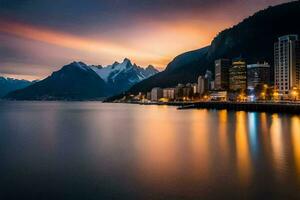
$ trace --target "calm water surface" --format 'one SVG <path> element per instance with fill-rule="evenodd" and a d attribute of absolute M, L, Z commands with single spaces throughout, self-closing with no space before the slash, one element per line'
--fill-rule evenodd
<path fill-rule="evenodd" d="M 0 199 L 149 199 L 296 199 L 300 199 L 300 115 L 270 114 L 265 113 L 217 111 L 213 110 L 194 110 L 178 111 L 175 107 L 116 104 L 104 104 L 96 102 L 0 102 Z"/>

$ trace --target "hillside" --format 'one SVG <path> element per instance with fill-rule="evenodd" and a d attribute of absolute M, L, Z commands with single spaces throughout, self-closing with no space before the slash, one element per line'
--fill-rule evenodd
<path fill-rule="evenodd" d="M 267 61 L 273 67 L 273 46 L 278 37 L 287 34 L 300 34 L 300 28 L 298 20 L 300 19 L 300 1 L 297 1 L 283 4 L 265 9 L 256 13 L 252 16 L 245 19 L 240 23 L 230 28 L 223 31 L 216 36 L 209 47 L 202 48 L 197 50 L 185 53 L 178 56 L 172 61 L 168 65 L 164 71 L 134 85 L 127 93 L 134 93 L 150 91 L 154 86 L 167 87 L 174 86 L 178 83 L 196 82 L 198 76 L 202 74 L 208 69 L 214 71 L 214 63 L 215 59 L 224 58 L 232 59 L 241 55 L 249 63 L 260 61 Z"/>

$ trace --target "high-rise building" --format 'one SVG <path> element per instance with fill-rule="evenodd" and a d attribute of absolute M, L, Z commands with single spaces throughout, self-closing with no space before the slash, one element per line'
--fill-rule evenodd
<path fill-rule="evenodd" d="M 205 77 L 209 82 L 212 80 L 212 72 L 208 70 L 206 70 Z"/>
<path fill-rule="evenodd" d="M 270 66 L 269 64 L 265 62 L 266 63 L 260 63 L 247 65 L 247 88 L 249 89 L 253 89 L 258 86 L 266 84 L 269 85 L 270 81 Z"/>
<path fill-rule="evenodd" d="M 236 91 L 239 90 L 246 90 L 247 88 L 247 72 L 246 63 L 243 59 L 239 58 L 234 60 L 233 59 L 232 65 L 229 70 L 229 76 L 230 90 Z"/>
<path fill-rule="evenodd" d="M 275 86 L 281 94 L 288 94 L 290 90 L 294 87 L 299 88 L 300 84 L 300 43 L 297 35 L 288 35 L 277 38 L 279 39 L 274 45 L 274 57 L 275 79 Z"/>
<path fill-rule="evenodd" d="M 193 94 L 194 94 L 198 93 L 197 89 L 198 91 L 198 84 L 197 83 L 193 83 L 192 86 L 193 90 Z"/>
<path fill-rule="evenodd" d="M 175 89 L 175 99 L 178 100 L 182 100 L 183 98 L 183 91 L 184 85 L 182 84 L 178 84 Z"/>
<path fill-rule="evenodd" d="M 215 90 L 215 81 L 210 81 L 209 85 L 210 89 L 211 90 Z"/>
<path fill-rule="evenodd" d="M 146 94 L 146 98 L 147 100 L 151 100 L 151 92 L 147 92 Z"/>
<path fill-rule="evenodd" d="M 231 65 L 231 60 L 227 59 L 219 59 L 215 61 L 215 89 L 218 90 L 227 90 L 229 87 L 229 69 Z"/>
<path fill-rule="evenodd" d="M 175 99 L 175 88 L 166 88 L 164 89 L 163 90 L 163 98 L 165 98 L 171 100 Z"/>
<path fill-rule="evenodd" d="M 157 88 L 153 88 L 151 91 L 151 100 L 154 101 L 159 101 L 159 99 L 163 98 L 163 90 L 161 88 L 155 87 Z"/>
<path fill-rule="evenodd" d="M 183 88 L 183 97 L 186 99 L 188 99 L 192 97 L 193 95 L 193 87 L 191 83 L 186 84 Z"/>
<path fill-rule="evenodd" d="M 199 76 L 198 79 L 198 92 L 201 96 L 202 95 L 207 91 L 209 90 L 209 83 L 207 79 L 203 76 Z"/>

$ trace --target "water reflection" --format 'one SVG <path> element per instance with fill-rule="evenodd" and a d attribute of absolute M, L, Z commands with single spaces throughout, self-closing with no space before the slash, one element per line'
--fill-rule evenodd
<path fill-rule="evenodd" d="M 282 173 L 284 170 L 285 163 L 284 146 L 282 132 L 283 134 L 282 127 L 282 121 L 278 114 L 273 114 L 272 117 L 272 119 L 270 131 L 270 138 L 272 150 L 273 160 L 273 165 L 276 171 L 276 176 L 279 178 L 283 178 Z"/>
<path fill-rule="evenodd" d="M 250 140 L 251 152 L 253 152 L 252 156 L 253 155 L 255 158 L 258 154 L 258 148 L 259 150 L 258 143 L 258 129 L 259 129 L 257 121 L 258 121 L 258 113 L 248 113 L 248 129 Z"/>
<path fill-rule="evenodd" d="M 291 121 L 292 121 L 292 139 L 292 143 L 293 147 L 294 155 L 295 164 L 299 181 L 300 181 L 300 117 L 294 116 Z"/>
<path fill-rule="evenodd" d="M 222 110 L 218 112 L 218 119 L 219 117 L 218 125 L 219 123 L 218 130 L 218 138 L 220 150 L 220 154 L 223 155 L 219 158 L 222 162 L 222 163 L 226 163 L 230 162 L 229 156 L 230 152 L 230 146 L 229 139 L 230 141 L 230 136 L 228 133 L 228 111 L 226 110 Z M 228 166 L 225 164 L 224 164 L 224 166 Z"/>
<path fill-rule="evenodd" d="M 152 110 L 148 110 L 142 113 L 147 116 L 148 121 L 142 126 L 136 124 L 137 131 L 135 137 L 135 143 L 138 166 L 141 178 L 145 181 L 163 187 L 164 183 L 160 181 L 161 177 L 166 177 L 166 181 L 168 182 L 172 176 L 178 172 L 180 164 L 177 155 L 178 148 L 177 143 L 177 138 L 175 126 L 167 119 L 170 118 L 170 114 L 167 110 L 162 107 L 160 108 L 156 107 L 156 108 Z"/>
<path fill-rule="evenodd" d="M 191 164 L 190 171 L 190 172 L 195 179 L 207 179 L 207 176 L 209 173 L 211 161 L 211 153 L 209 150 L 210 144 L 211 146 L 209 139 L 209 126 L 208 128 L 209 121 L 208 114 L 209 114 L 207 110 L 201 110 L 199 111 L 194 111 L 192 112 L 191 123 L 192 121 L 191 128 L 191 132 L 189 136 L 189 142 L 191 149 L 192 150 L 188 156 L 189 158 L 189 163 Z"/>
<path fill-rule="evenodd" d="M 236 133 L 235 131 L 236 139 L 236 149 L 237 159 L 238 175 L 241 182 L 244 186 L 248 185 L 250 183 L 252 170 L 251 161 L 251 157 L 250 153 L 249 144 L 246 125 L 247 125 L 246 117 L 246 113 L 244 112 L 237 112 L 236 115 Z"/>
<path fill-rule="evenodd" d="M 157 106 L 140 106 L 134 105 L 90 103 L 83 102 L 23 103 L 16 102 L 0 105 L 0 153 L 1 161 L 0 172 L 2 191 L 14 193 L 25 191 L 20 199 L 26 199 L 30 186 L 35 185 L 34 193 L 49 193 L 54 196 L 59 193 L 64 196 L 67 191 L 73 191 L 75 199 L 83 199 L 88 194 L 98 199 L 241 199 L 240 193 L 255 197 L 276 197 L 280 199 L 300 199 L 300 116 L 296 116 L 262 113 L 255 113 L 208 110 L 192 110 L 178 111 L 175 107 Z M 9 180 L 9 187 L 1 180 Z"/>

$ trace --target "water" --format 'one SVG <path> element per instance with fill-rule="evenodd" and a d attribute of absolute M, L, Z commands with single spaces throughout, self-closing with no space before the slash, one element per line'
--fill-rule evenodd
<path fill-rule="evenodd" d="M 174 107 L 129 105 L 125 104 L 103 104 L 96 102 L 0 102 L 0 199 L 144 199 L 278 199 L 300 199 L 300 115 L 236 112 L 208 110 L 178 110 Z"/>

